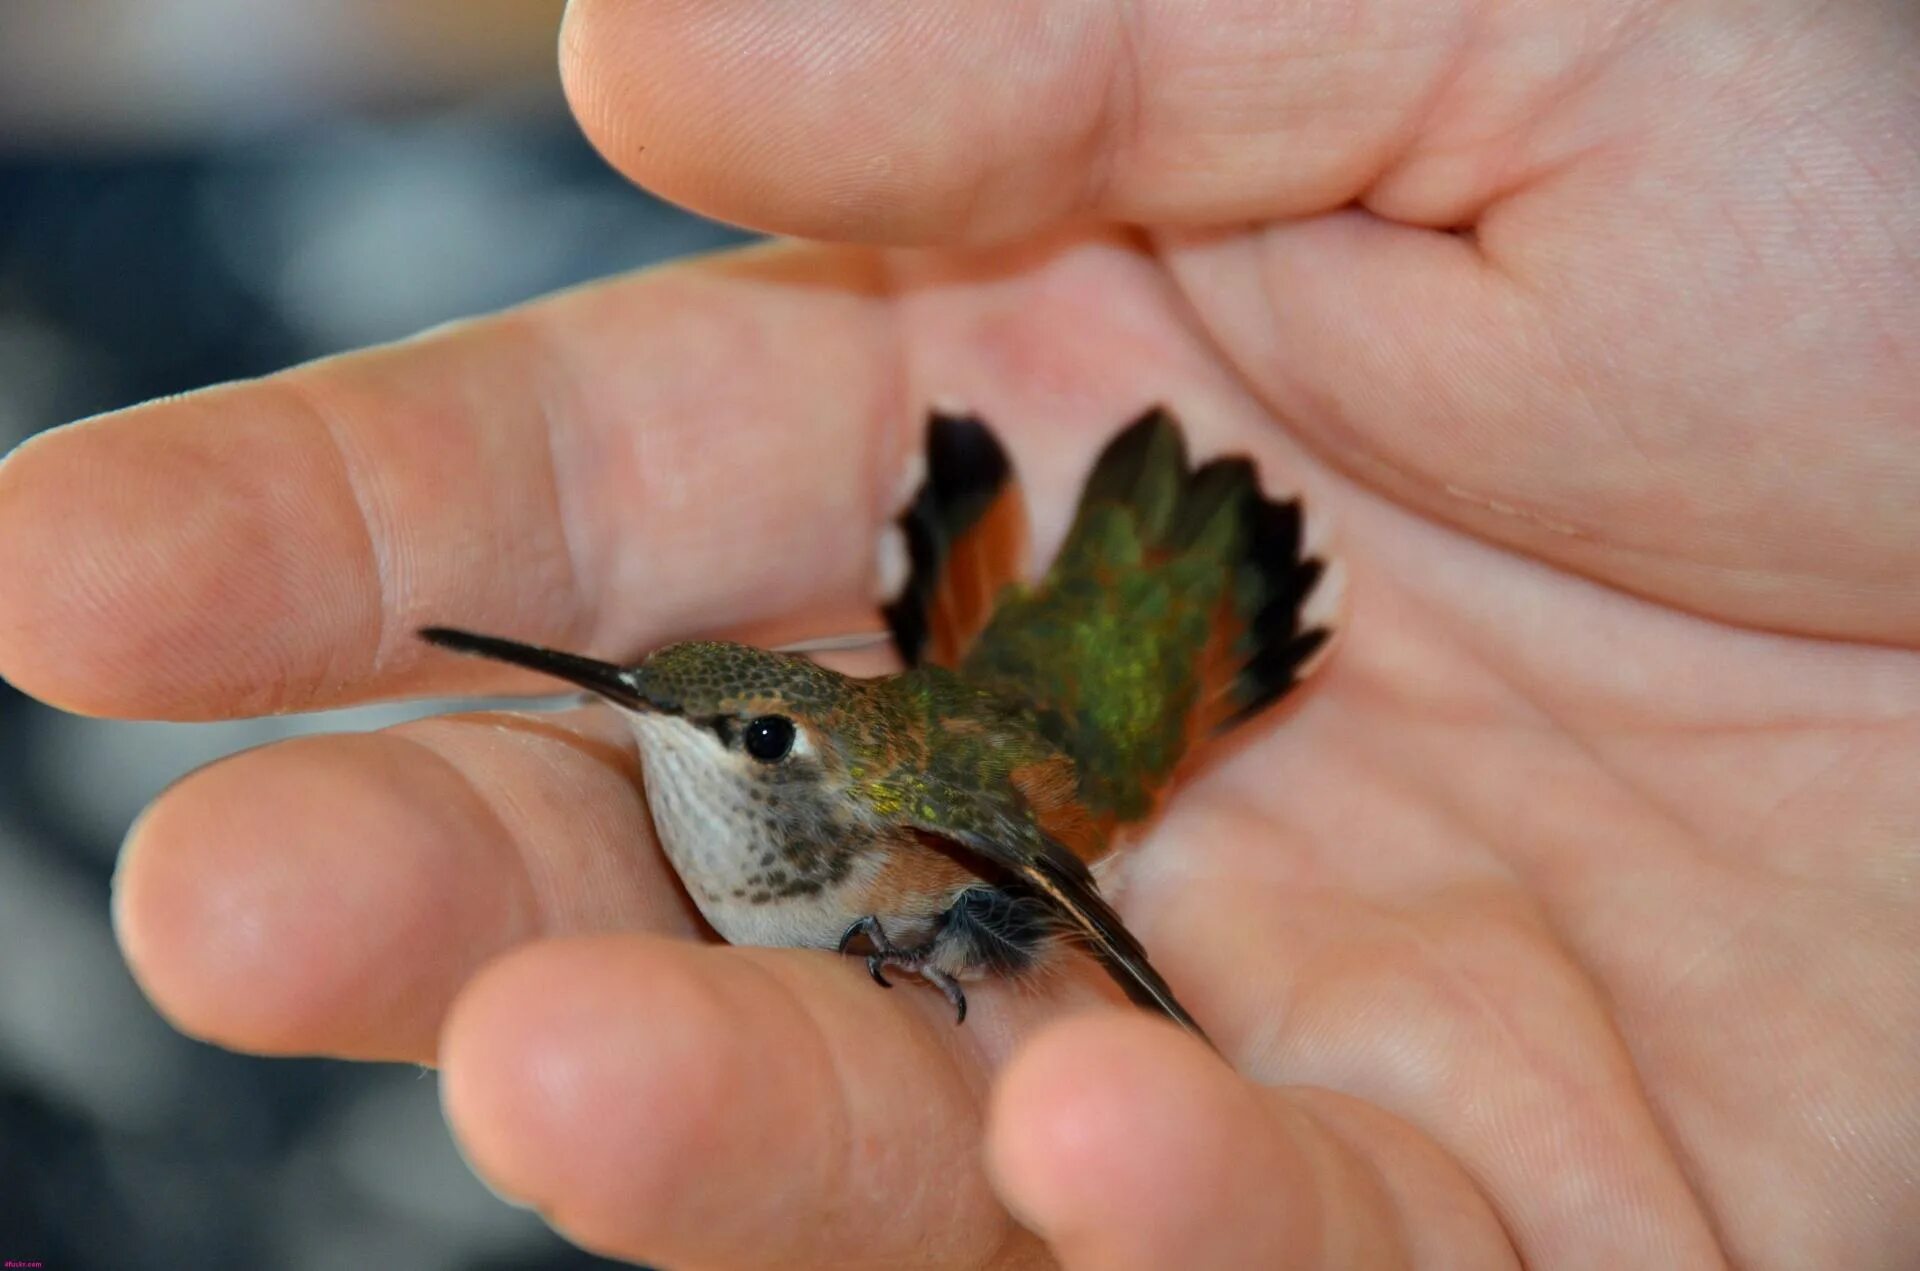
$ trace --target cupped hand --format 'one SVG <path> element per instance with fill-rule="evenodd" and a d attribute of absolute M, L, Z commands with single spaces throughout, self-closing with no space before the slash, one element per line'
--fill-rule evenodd
<path fill-rule="evenodd" d="M 635 179 L 702 209 L 772 229 L 866 245 L 761 248 L 605 284 L 409 341 L 91 421 L 29 443 L 0 469 L 0 673 L 57 705 L 102 714 L 202 719 L 404 695 L 534 688 L 411 639 L 441 621 L 617 656 L 698 631 L 782 638 L 870 621 L 879 537 L 903 495 L 925 405 L 967 405 L 1006 435 L 1050 545 L 1094 449 L 1148 400 L 1176 407 L 1201 453 L 1244 450 L 1336 524 L 1351 600 L 1344 645 L 1299 701 L 1212 755 L 1127 860 L 1117 902 L 1234 1067 L 1156 1021 L 1117 1010 L 1096 974 L 977 989 L 963 1030 L 936 993 L 879 990 L 848 960 L 707 944 L 653 845 L 628 743 L 604 713 L 445 717 L 374 735 L 301 739 L 224 761 L 170 790 L 129 836 L 115 903 L 127 956 L 158 1006 L 188 1031 L 246 1050 L 436 1061 L 453 1125 L 479 1171 L 587 1246 L 676 1267 L 1067 1266 L 1900 1266 L 1920 1239 L 1920 27 L 1909 4 L 1038 3 L 574 3 L 563 69 L 588 132 Z"/>

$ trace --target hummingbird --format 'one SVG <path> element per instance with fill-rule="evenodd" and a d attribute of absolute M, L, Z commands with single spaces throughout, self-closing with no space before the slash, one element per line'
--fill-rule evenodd
<path fill-rule="evenodd" d="M 636 738 L 648 806 L 662 849 L 708 923 L 730 943 L 865 952 L 867 973 L 886 988 L 888 971 L 917 976 L 942 991 L 963 1023 L 966 980 L 1029 974 L 1069 944 L 1089 950 L 1131 1000 L 1206 1038 L 1100 890 L 1093 868 L 1108 859 L 1121 831 L 1144 820 L 1202 741 L 1262 714 L 1321 660 L 1332 636 L 1327 562 L 1307 550 L 1300 502 L 1265 497 L 1250 459 L 1229 456 L 1191 465 L 1179 423 L 1157 406 L 1119 433 L 1094 461 L 1064 543 L 1043 579 L 1029 579 L 1027 507 L 1005 451 L 981 418 L 934 412 L 925 433 L 926 479 L 899 519 L 911 566 L 904 587 L 882 610 L 904 671 L 872 678 L 848 677 L 799 654 L 704 639 L 670 644 L 629 666 L 444 626 L 420 631 L 427 642 L 551 675 L 597 695 L 624 713 Z"/>

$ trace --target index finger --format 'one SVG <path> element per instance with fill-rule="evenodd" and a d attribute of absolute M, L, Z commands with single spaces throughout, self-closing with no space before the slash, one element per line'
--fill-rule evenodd
<path fill-rule="evenodd" d="M 886 518 L 893 477 L 885 315 L 871 260 L 857 253 L 771 248 L 651 271 L 398 343 L 85 421 L 29 441 L 0 467 L 0 676 L 53 704 L 92 715 L 200 719 L 327 707 L 389 695 L 474 690 L 499 676 L 476 663 L 430 655 L 411 635 L 419 625 L 447 621 L 615 656 L 679 634 L 743 625 L 867 598 L 874 529 Z M 815 463 L 821 453 L 859 455 L 855 462 Z"/>

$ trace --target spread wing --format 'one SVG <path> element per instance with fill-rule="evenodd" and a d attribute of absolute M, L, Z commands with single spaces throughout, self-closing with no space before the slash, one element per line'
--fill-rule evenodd
<path fill-rule="evenodd" d="M 949 825 L 924 824 L 913 827 L 934 834 L 1018 879 L 1065 918 L 1083 936 L 1090 951 L 1134 1003 L 1158 1011 L 1211 1045 L 1206 1033 L 1178 1001 L 1170 987 L 1151 964 L 1143 946 L 1099 892 L 1087 865 L 1062 845 L 1038 832 L 1007 824 L 1002 834 L 984 834 L 955 829 Z"/>

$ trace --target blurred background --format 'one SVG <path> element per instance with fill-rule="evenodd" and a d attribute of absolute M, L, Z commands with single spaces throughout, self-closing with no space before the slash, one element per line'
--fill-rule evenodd
<path fill-rule="evenodd" d="M 593 277 L 732 242 L 742 236 L 668 207 L 623 183 L 586 148 L 565 112 L 555 72 L 556 0 L 0 0 L 0 451 L 65 420 L 387 339 Z M 0 1258 L 70 1269 L 570 1268 L 612 1265 L 567 1248 L 533 1216 L 496 1201 L 466 1170 L 444 1130 L 433 1077 L 417 1068 L 241 1058 L 179 1037 L 146 1006 L 120 961 L 108 923 L 108 885 L 119 841 L 133 816 L 164 784 L 220 755 L 306 730 L 375 727 L 423 710 L 393 708 L 209 726 L 110 723 L 63 717 L 0 685 Z"/>

